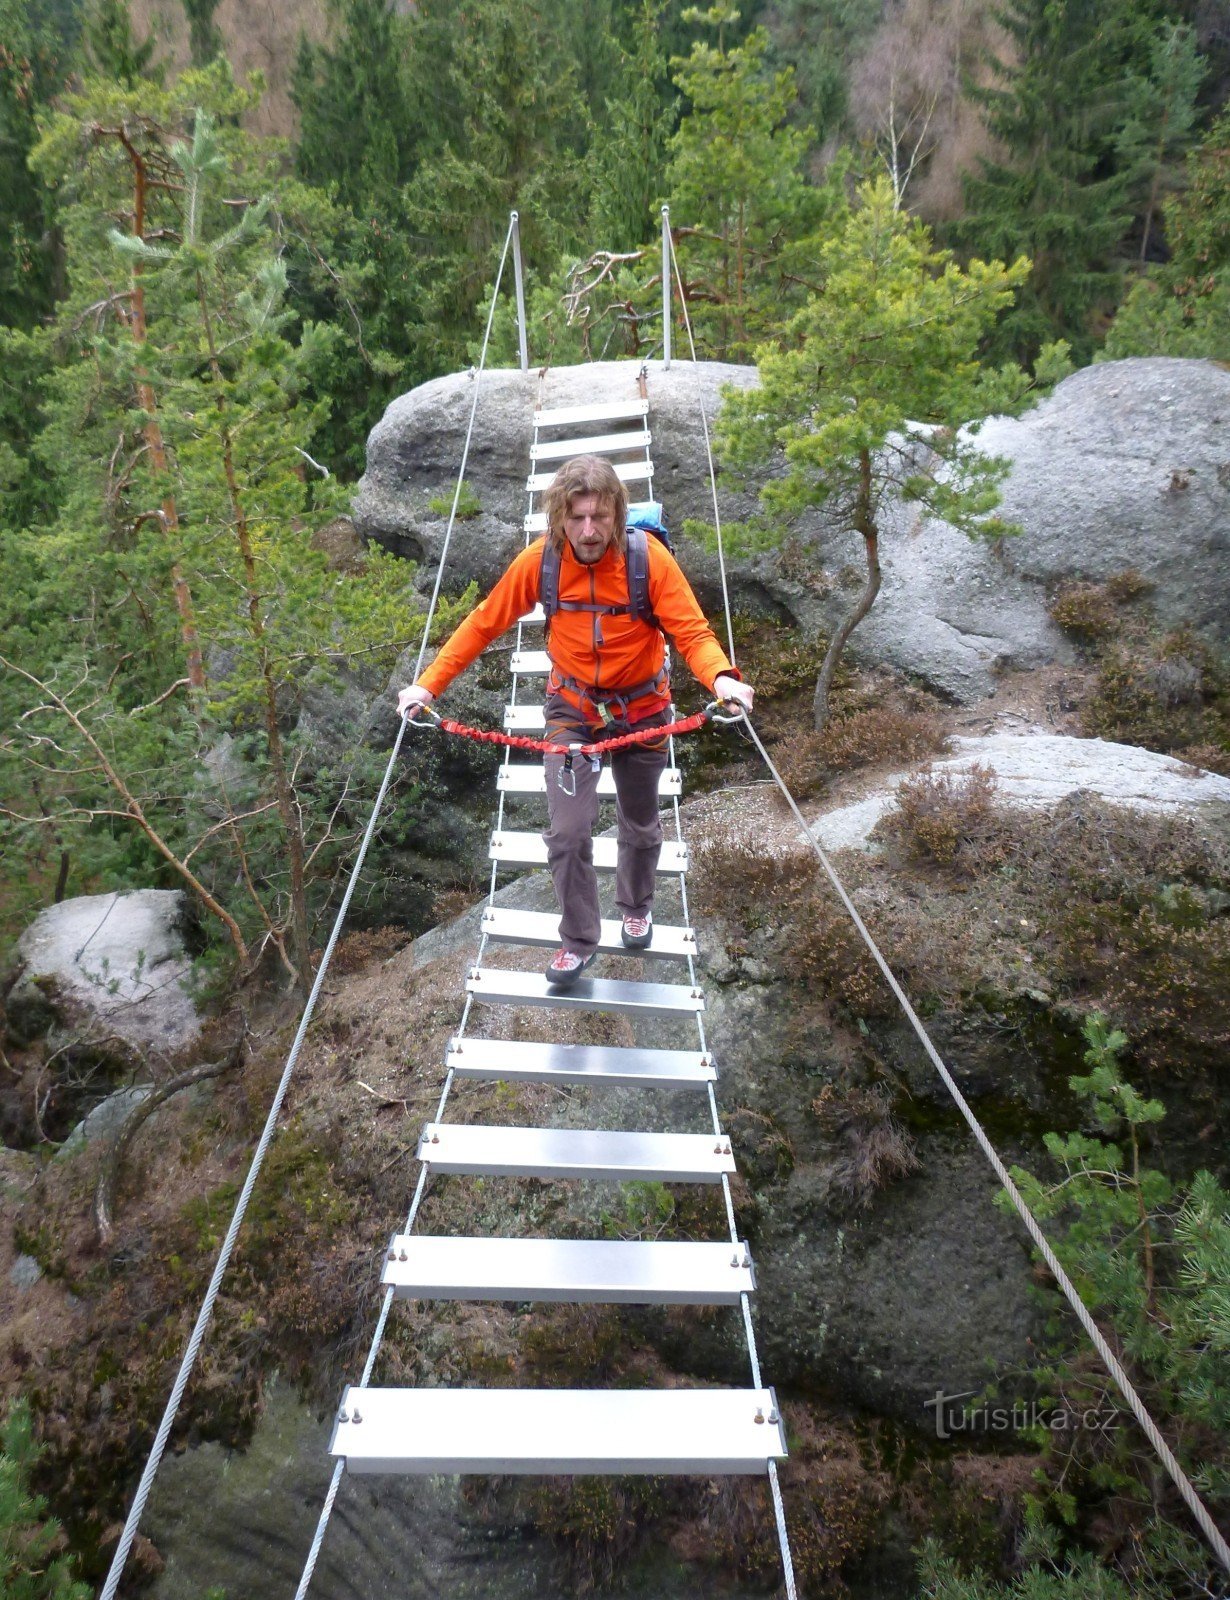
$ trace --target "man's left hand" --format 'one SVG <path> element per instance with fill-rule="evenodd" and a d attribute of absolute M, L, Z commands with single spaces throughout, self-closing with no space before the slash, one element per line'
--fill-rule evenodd
<path fill-rule="evenodd" d="M 755 693 L 751 685 L 725 674 L 716 679 L 713 686 L 713 691 L 716 698 L 724 703 L 735 705 L 746 713 L 751 713 Z"/>

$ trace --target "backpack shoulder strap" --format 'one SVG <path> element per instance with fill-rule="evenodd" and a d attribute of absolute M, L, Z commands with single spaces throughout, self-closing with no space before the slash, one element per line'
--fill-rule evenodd
<path fill-rule="evenodd" d="M 539 600 L 547 623 L 559 608 L 560 556 L 558 550 L 554 549 L 548 537 L 542 552 L 539 579 Z"/>
<path fill-rule="evenodd" d="M 642 527 L 628 527 L 626 535 L 626 546 L 625 555 L 630 614 L 635 619 L 653 626 L 657 626 L 650 599 L 648 534 Z"/>

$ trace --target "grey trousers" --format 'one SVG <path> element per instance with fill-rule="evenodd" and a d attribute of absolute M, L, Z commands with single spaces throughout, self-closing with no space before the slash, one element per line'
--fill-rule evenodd
<path fill-rule="evenodd" d="M 575 793 L 570 795 L 558 780 L 566 758 L 549 754 L 544 757 L 549 821 L 542 836 L 547 846 L 548 862 L 561 912 L 560 933 L 562 946 L 586 958 L 597 948 L 600 935 L 600 909 L 592 837 L 599 810 L 598 775 L 587 757 L 574 758 Z M 668 760 L 668 738 L 657 743 L 629 747 L 608 756 L 615 782 L 618 840 L 615 899 L 621 915 L 646 916 L 652 905 L 662 834 L 658 795 L 659 777 Z M 598 741 L 670 722 L 669 710 L 631 724 L 619 722 L 595 728 L 567 700 L 553 694 L 545 706 L 546 735 L 551 742 Z"/>

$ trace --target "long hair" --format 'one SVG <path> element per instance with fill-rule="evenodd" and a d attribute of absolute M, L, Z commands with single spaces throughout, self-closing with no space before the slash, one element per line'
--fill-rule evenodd
<path fill-rule="evenodd" d="M 545 492 L 545 506 L 547 517 L 547 538 L 553 550 L 562 552 L 565 542 L 564 522 L 573 501 L 578 496 L 595 494 L 611 504 L 614 514 L 614 547 L 622 554 L 626 547 L 627 492 L 608 460 L 592 455 L 581 455 L 563 463 Z"/>

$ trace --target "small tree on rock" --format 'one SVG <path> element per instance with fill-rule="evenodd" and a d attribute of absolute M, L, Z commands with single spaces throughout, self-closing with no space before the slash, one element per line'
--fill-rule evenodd
<path fill-rule="evenodd" d="M 766 517 L 753 531 L 765 542 L 777 542 L 807 508 L 824 505 L 836 522 L 860 534 L 865 545 L 866 579 L 862 592 L 832 637 L 817 683 L 814 704 L 816 727 L 824 727 L 834 672 L 848 639 L 873 605 L 880 586 L 879 542 L 883 507 L 894 493 L 976 537 L 995 538 L 1010 530 L 993 515 L 1007 463 L 980 453 L 963 427 L 993 412 L 1018 408 L 1038 381 L 1055 381 L 1067 363 L 1065 346 L 1049 347 L 1033 380 L 1017 366 L 988 370 L 976 358 L 979 342 L 1029 273 L 1029 262 L 971 262 L 966 270 L 933 245 L 927 227 L 896 208 L 890 183 L 885 179 L 862 186 L 843 220 L 822 247 L 812 277 L 817 289 L 787 325 L 784 344 L 764 345 L 756 352 L 761 385 L 749 391 L 728 391 L 717 431 L 718 451 L 736 472 L 760 471 L 775 452 L 783 452 L 787 470 L 760 491 Z"/>

